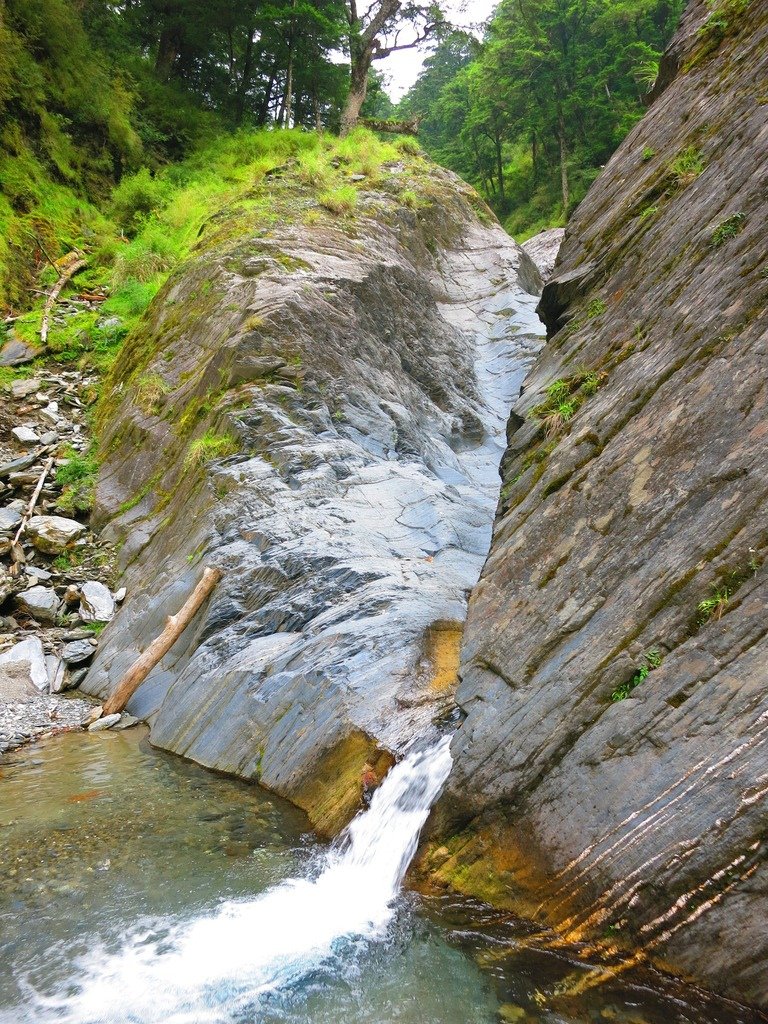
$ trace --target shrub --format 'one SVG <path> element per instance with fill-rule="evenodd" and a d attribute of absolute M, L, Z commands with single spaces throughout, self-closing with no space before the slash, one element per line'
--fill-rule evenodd
<path fill-rule="evenodd" d="M 170 190 L 168 183 L 160 177 L 153 177 L 147 168 L 143 167 L 133 175 L 125 176 L 112 193 L 112 208 L 116 221 L 129 233 L 135 233 L 150 215 L 162 209 L 168 201 Z"/>
<path fill-rule="evenodd" d="M 706 163 L 702 153 L 695 147 L 691 146 L 682 151 L 670 166 L 668 175 L 672 189 L 677 191 L 691 184 L 705 169 Z"/>
<path fill-rule="evenodd" d="M 662 659 L 658 649 L 654 649 L 647 652 L 643 657 L 641 665 L 635 673 L 632 679 L 616 688 L 611 695 L 611 701 L 616 702 L 625 699 L 638 686 L 645 680 L 651 671 L 659 667 L 662 663 Z"/>

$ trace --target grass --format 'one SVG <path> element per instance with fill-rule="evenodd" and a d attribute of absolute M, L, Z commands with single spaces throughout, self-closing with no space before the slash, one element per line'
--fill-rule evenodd
<path fill-rule="evenodd" d="M 652 649 L 644 655 L 641 664 L 631 679 L 627 682 L 622 684 L 611 693 L 611 702 L 617 702 L 627 698 L 633 690 L 643 682 L 652 671 L 660 666 L 662 662 L 662 658 L 658 649 Z"/>
<path fill-rule="evenodd" d="M 699 616 L 699 623 L 702 625 L 711 619 L 719 620 L 726 609 L 732 595 L 731 590 L 727 587 L 713 585 L 713 594 L 699 603 L 697 609 Z"/>
<path fill-rule="evenodd" d="M 711 236 L 711 243 L 713 247 L 718 248 L 730 239 L 738 235 L 746 225 L 746 215 L 740 212 L 731 216 L 719 224 L 713 232 Z"/>
<path fill-rule="evenodd" d="M 318 198 L 320 205 L 334 214 L 339 215 L 345 214 L 350 212 L 354 209 L 357 199 L 357 190 L 351 185 L 345 185 L 336 189 L 326 191 L 320 194 Z"/>
<path fill-rule="evenodd" d="M 690 146 L 681 152 L 678 156 L 670 165 L 668 171 L 668 181 L 673 192 L 679 191 L 691 184 L 705 170 L 706 162 L 702 153 L 695 146 Z"/>
<path fill-rule="evenodd" d="M 587 316 L 590 318 L 594 318 L 603 314 L 607 309 L 607 305 L 604 300 L 597 298 L 590 302 L 587 308 Z"/>
<path fill-rule="evenodd" d="M 192 441 L 188 449 L 184 464 L 187 469 L 210 462 L 216 459 L 221 459 L 233 454 L 238 451 L 238 445 L 235 438 L 229 434 L 216 434 L 213 430 L 209 429 L 200 437 Z"/>
<path fill-rule="evenodd" d="M 561 435 L 585 400 L 595 394 L 607 378 L 607 373 L 584 369 L 567 378 L 559 378 L 548 385 L 545 391 L 546 399 L 532 409 L 532 414 L 542 422 L 547 439 L 551 441 Z"/>
<path fill-rule="evenodd" d="M 93 504 L 93 496 L 99 465 L 92 445 L 86 453 L 82 454 L 69 447 L 65 449 L 64 456 L 67 460 L 66 464 L 58 467 L 56 471 L 56 481 L 64 487 L 56 503 L 57 510 L 67 515 L 89 512 Z"/>

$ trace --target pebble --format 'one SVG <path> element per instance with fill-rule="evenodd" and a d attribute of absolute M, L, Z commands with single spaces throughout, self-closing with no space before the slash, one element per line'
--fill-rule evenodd
<path fill-rule="evenodd" d="M 9 533 L 14 532 L 20 523 L 22 518 L 18 511 L 9 507 L 0 509 L 0 532 L 5 532 Z"/>

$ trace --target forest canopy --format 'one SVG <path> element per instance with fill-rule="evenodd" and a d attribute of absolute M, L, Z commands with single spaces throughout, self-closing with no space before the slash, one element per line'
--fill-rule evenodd
<path fill-rule="evenodd" d="M 678 23 L 684 0 L 501 0 L 482 42 L 462 31 L 444 31 L 417 82 L 400 105 L 403 114 L 423 114 L 419 139 L 433 158 L 458 172 L 479 188 L 513 233 L 529 233 L 553 223 L 562 223 L 626 134 L 644 112 L 644 99 L 656 80 L 660 55 Z"/>

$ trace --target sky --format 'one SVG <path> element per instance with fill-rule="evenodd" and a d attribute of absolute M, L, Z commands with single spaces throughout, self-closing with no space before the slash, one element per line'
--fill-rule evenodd
<path fill-rule="evenodd" d="M 429 55 L 431 49 L 427 48 L 399 51 L 385 60 L 376 62 L 374 66 L 386 75 L 390 80 L 387 90 L 393 100 L 398 100 L 415 81 L 422 67 L 424 59 Z M 483 23 L 490 15 L 497 4 L 499 0 L 465 0 L 461 3 L 456 0 L 449 0 L 443 6 L 448 17 L 459 27 L 473 27 Z"/>

